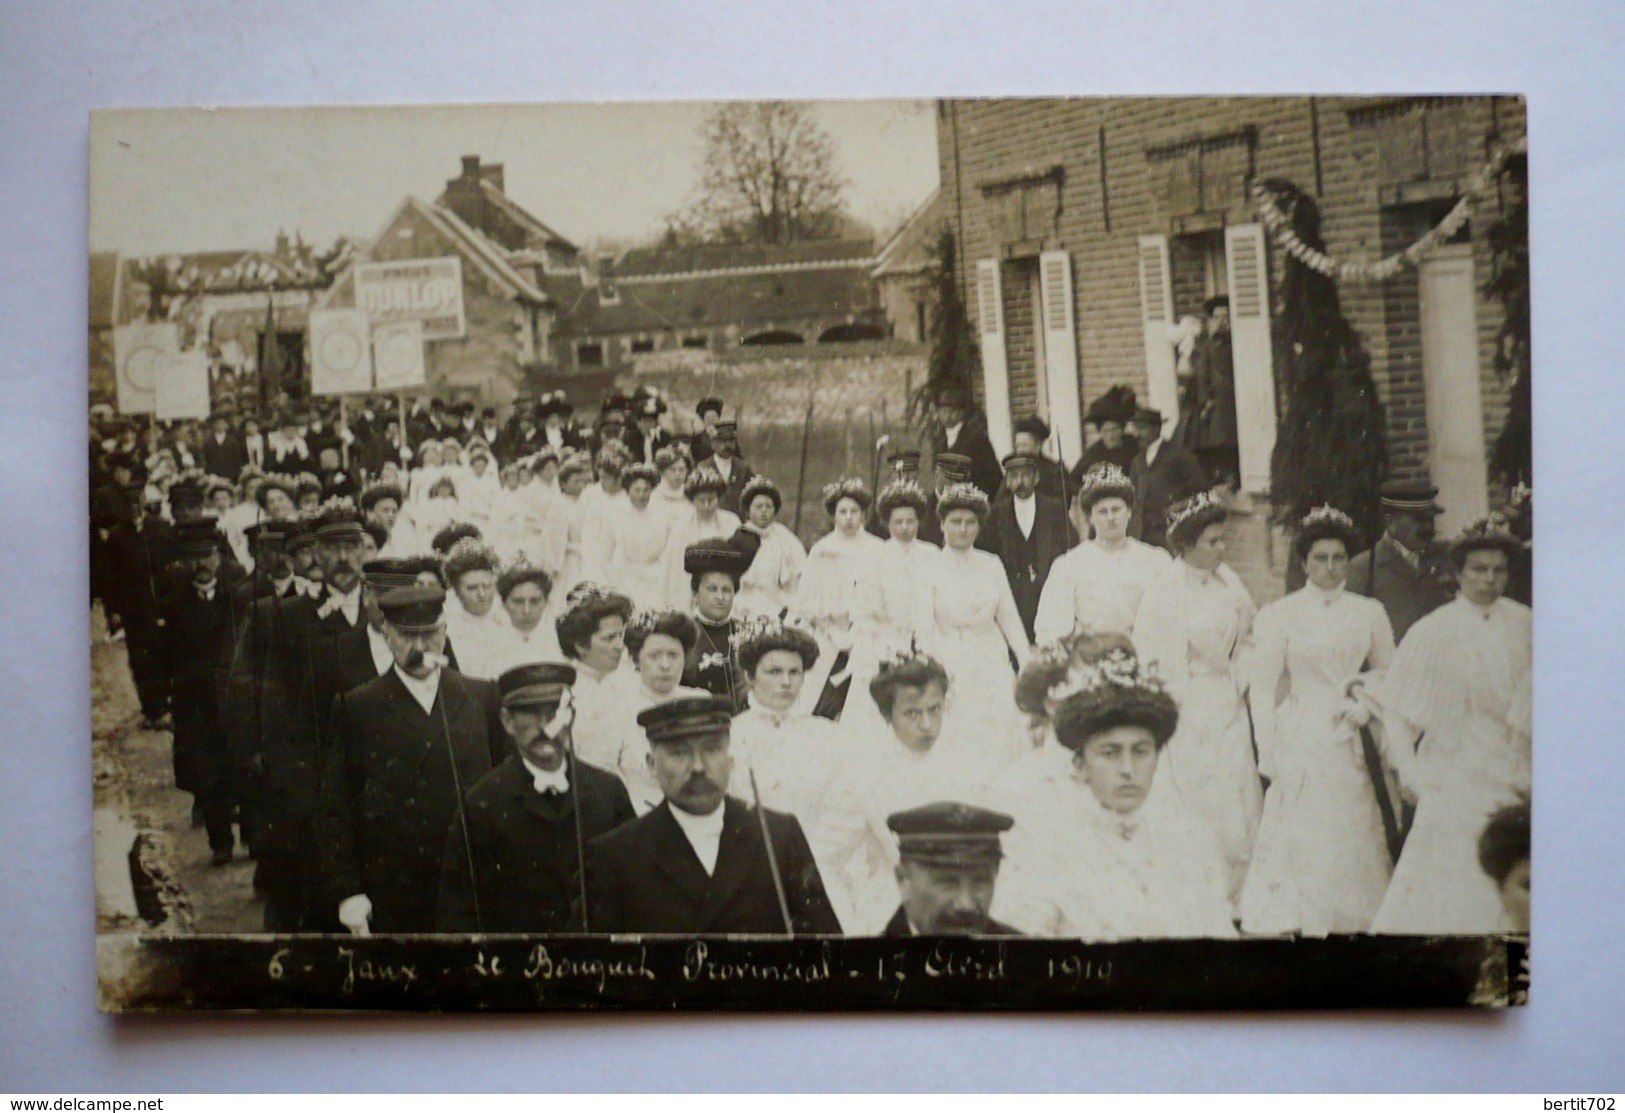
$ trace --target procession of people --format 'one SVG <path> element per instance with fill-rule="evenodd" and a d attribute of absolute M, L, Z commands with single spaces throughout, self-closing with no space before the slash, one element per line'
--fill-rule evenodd
<path fill-rule="evenodd" d="M 916 451 L 896 451 L 871 479 L 843 476 L 820 492 L 828 529 L 809 547 L 779 519 L 792 476 L 764 476 L 746 460 L 724 400 L 704 398 L 686 435 L 653 389 L 616 389 L 584 425 L 562 392 L 517 402 L 511 414 L 423 397 L 402 409 L 383 399 L 258 416 L 218 413 L 204 428 L 143 428 L 96 414 L 91 435 L 92 594 L 126 648 L 143 727 L 172 731 L 176 787 L 192 795 L 216 865 L 250 854 L 266 931 L 1042 935 L 1098 940 L 1361 933 L 1476 934 L 1526 930 L 1528 865 L 1505 861 L 1507 809 L 1526 809 L 1530 784 L 1531 642 L 1527 492 L 1441 546 L 1433 538 L 1437 490 L 1413 479 L 1384 484 L 1385 533 L 1369 546 L 1343 509 L 1323 505 L 1290 524 L 1303 587 L 1261 607 L 1224 557 L 1234 492 L 1233 410 L 1224 412 L 1228 334 L 1218 326 L 1197 361 L 1194 420 L 1176 427 L 1115 389 L 1086 411 L 1097 436 L 1079 462 L 1053 458 L 1049 426 L 1035 414 L 1015 421 L 1015 450 L 998 460 L 969 390 L 951 386 L 937 395 L 927 483 Z"/>

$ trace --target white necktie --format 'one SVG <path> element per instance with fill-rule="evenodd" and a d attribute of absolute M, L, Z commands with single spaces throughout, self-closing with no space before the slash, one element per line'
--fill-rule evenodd
<path fill-rule="evenodd" d="M 566 770 L 566 766 L 561 764 L 557 770 L 550 772 L 530 768 L 534 786 L 537 792 L 545 795 L 552 793 L 562 794 L 568 791 L 569 785 Z"/>

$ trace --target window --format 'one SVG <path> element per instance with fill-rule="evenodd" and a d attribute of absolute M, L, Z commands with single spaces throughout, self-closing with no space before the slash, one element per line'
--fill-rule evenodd
<path fill-rule="evenodd" d="M 655 345 L 653 340 L 649 338 L 636 338 L 631 341 L 630 349 L 633 354 L 651 352 L 655 350 Z"/>
<path fill-rule="evenodd" d="M 599 343 L 585 343 L 577 345 L 576 352 L 577 367 L 600 367 L 604 365 L 604 353 L 603 346 Z"/>
<path fill-rule="evenodd" d="M 682 349 L 696 349 L 700 350 L 707 349 L 709 345 L 707 337 L 700 335 L 684 337 L 681 342 Z"/>

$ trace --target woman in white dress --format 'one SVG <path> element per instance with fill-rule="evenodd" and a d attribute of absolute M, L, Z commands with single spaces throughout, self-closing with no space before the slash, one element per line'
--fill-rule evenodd
<path fill-rule="evenodd" d="M 879 934 L 896 908 L 897 845 L 885 819 L 893 813 L 943 799 L 980 805 L 989 799 L 993 771 L 984 751 L 963 745 L 951 729 L 950 682 L 946 669 L 933 658 L 912 650 L 884 660 L 865 693 L 853 693 L 853 699 L 868 697 L 878 706 L 884 726 L 876 735 L 860 735 L 842 724 L 841 765 L 830 781 L 817 845 L 822 848 L 821 872 L 837 912 L 851 934 Z"/>
<path fill-rule="evenodd" d="M 445 605 L 446 635 L 456 654 L 459 670 L 484 678 L 493 677 L 497 633 L 508 624 L 506 612 L 496 604 L 500 561 L 495 551 L 476 537 L 465 537 L 454 544 L 444 560 L 444 573 L 452 595 Z"/>
<path fill-rule="evenodd" d="M 501 490 L 499 477 L 494 470 L 489 450 L 482 441 L 474 441 L 468 450 L 469 462 L 462 480 L 460 499 L 463 513 L 468 520 L 481 527 L 483 533 L 490 534 L 496 496 Z"/>
<path fill-rule="evenodd" d="M 749 705 L 732 720 L 730 753 L 733 757 L 735 794 L 748 799 L 758 797 L 763 806 L 798 817 L 823 877 L 832 873 L 825 820 L 835 779 L 848 764 L 846 728 L 797 708 L 808 672 L 815 666 L 820 649 L 811 633 L 793 622 L 786 623 L 775 616 L 760 616 L 746 621 L 735 642 L 739 665 L 749 684 Z M 850 912 L 836 894 L 831 895 L 843 924 Z"/>
<path fill-rule="evenodd" d="M 1072 753 L 1072 776 L 1047 818 L 1032 816 L 1006 839 L 1009 855 L 995 899 L 995 916 L 1018 929 L 1036 935 L 1074 937 L 1089 941 L 1166 938 L 1229 938 L 1235 936 L 1221 858 L 1203 832 L 1173 815 L 1147 807 L 1162 753 L 1180 718 L 1178 707 L 1160 683 L 1129 654 L 1113 650 L 1092 666 L 1075 671 L 1057 694 L 1054 727 L 1058 741 Z"/>
<path fill-rule="evenodd" d="M 1239 904 L 1242 930 L 1250 934 L 1295 932 L 1311 936 L 1368 930 L 1387 887 L 1392 866 L 1379 804 L 1365 763 L 1349 688 L 1366 668 L 1385 669 L 1395 653 L 1391 625 L 1381 602 L 1345 590 L 1349 556 L 1359 545 L 1352 519 L 1327 505 L 1307 514 L 1293 546 L 1308 579 L 1304 587 L 1260 610 L 1255 624 L 1253 661 L 1246 670 L 1260 773 L 1269 780 L 1262 816 Z M 1287 695 L 1277 705 L 1277 694 L 1284 683 Z"/>
<path fill-rule="evenodd" d="M 689 503 L 688 513 L 676 516 L 670 547 L 674 560 L 668 584 L 668 605 L 681 608 L 690 602 L 692 594 L 689 578 L 683 567 L 683 555 L 689 545 L 712 539 L 729 540 L 741 527 L 739 516 L 719 507 L 720 499 L 726 488 L 726 483 L 716 469 L 700 466 L 687 476 L 684 485 L 685 496 Z"/>
<path fill-rule="evenodd" d="M 615 589 L 626 594 L 636 606 L 647 610 L 663 607 L 668 593 L 669 545 L 672 528 L 671 518 L 652 507 L 652 492 L 659 481 L 657 470 L 650 464 L 629 465 L 624 474 L 628 500 L 609 516 L 606 530 L 604 560 L 605 578 Z"/>
<path fill-rule="evenodd" d="M 1224 562 L 1227 509 L 1206 491 L 1169 508 L 1167 538 L 1178 558 L 1144 594 L 1134 629 L 1133 642 L 1140 659 L 1154 664 L 1180 708 L 1180 725 L 1163 752 L 1156 790 L 1179 797 L 1177 806 L 1200 817 L 1214 837 L 1229 867 L 1229 897 L 1238 900 L 1262 810 L 1262 793 L 1243 693 L 1242 654 L 1249 643 L 1256 606 L 1238 575 Z"/>
<path fill-rule="evenodd" d="M 497 579 L 497 594 L 508 621 L 506 625 L 492 632 L 488 639 L 491 651 L 492 678 L 517 665 L 559 660 L 562 656 L 553 622 L 548 620 L 551 598 L 555 592 L 553 582 L 545 570 L 530 563 L 522 552 L 504 567 Z"/>
<path fill-rule="evenodd" d="M 584 528 L 584 564 L 601 579 L 607 577 L 607 555 L 609 548 L 609 523 L 613 520 L 616 510 L 629 501 L 622 482 L 624 469 L 631 463 L 630 454 L 621 442 L 611 439 L 599 451 L 596 457 L 597 481 L 589 484 L 582 493 Z"/>
<path fill-rule="evenodd" d="M 622 593 L 589 582 L 581 584 L 568 598 L 565 612 L 555 624 L 562 655 L 576 664 L 577 676 L 571 691 L 576 713 L 572 728 L 573 745 L 578 758 L 606 770 L 615 772 L 623 738 L 616 732 L 614 706 L 623 696 L 623 685 L 617 680 L 625 653 L 624 633 L 633 612 L 632 602 Z"/>
<path fill-rule="evenodd" d="M 782 493 L 769 477 L 757 475 L 746 482 L 741 491 L 740 505 L 745 516 L 743 528 L 761 538 L 757 553 L 741 582 L 735 602 L 735 614 L 741 618 L 760 616 L 777 618 L 784 615 L 797 592 L 807 558 L 806 549 L 791 530 L 775 519 L 782 508 Z"/>
<path fill-rule="evenodd" d="M 943 664 L 963 695 L 971 696 L 956 715 L 956 728 L 962 731 L 967 742 L 984 748 L 1001 763 L 1016 761 L 1028 746 L 1023 718 L 1014 704 L 1015 674 L 1026 662 L 1030 648 L 1003 564 L 996 555 L 975 548 L 975 542 L 987 520 L 989 505 L 985 494 L 970 483 L 950 485 L 938 494 L 937 509 L 945 546 L 922 563 L 914 624 L 921 646 Z"/>
<path fill-rule="evenodd" d="M 554 577 L 555 592 L 561 603 L 580 582 L 600 580 L 603 573 L 587 563 L 588 504 L 584 500 L 584 492 L 592 479 L 591 457 L 584 453 L 571 453 L 561 462 L 558 479 L 559 491 L 554 501 L 545 540 L 548 546 L 546 559 L 541 562 Z M 562 609 L 557 607 L 551 613 L 555 619 Z"/>
<path fill-rule="evenodd" d="M 426 498 L 414 507 L 414 517 L 418 535 L 432 537 L 450 524 L 464 520 L 455 484 L 450 476 L 441 475 L 431 486 Z"/>
<path fill-rule="evenodd" d="M 608 767 L 622 778 L 637 814 L 642 815 L 661 803 L 664 795 L 650 768 L 647 735 L 637 722 L 637 715 L 650 707 L 679 698 L 707 696 L 707 691 L 680 684 L 686 659 L 698 640 L 694 620 L 681 611 L 669 609 L 637 611 L 624 631 L 624 646 L 631 669 L 621 668 L 606 686 L 593 731 L 603 736 L 603 745 L 616 747 L 614 764 Z"/>
<path fill-rule="evenodd" d="M 652 462 L 661 477 L 651 496 L 651 508 L 669 520 L 675 526 L 691 515 L 692 508 L 684 489 L 691 470 L 691 462 L 683 445 L 671 445 L 656 451 Z"/>
<path fill-rule="evenodd" d="M 418 447 L 418 465 L 411 470 L 407 490 L 409 500 L 415 510 L 428 500 L 432 486 L 446 473 L 442 465 L 443 451 L 441 443 L 433 439 L 427 439 Z"/>
<path fill-rule="evenodd" d="M 838 719 L 847 697 L 855 635 L 863 632 L 853 628 L 862 618 L 860 586 L 884 543 L 863 527 L 873 497 L 867 485 L 859 478 L 845 478 L 825 486 L 822 500 L 834 528 L 812 545 L 791 612 L 809 625 L 819 643 L 820 655 L 816 671 L 809 677 L 802 696 L 803 710 L 815 710 L 829 718 Z"/>
<path fill-rule="evenodd" d="M 1132 634 L 1140 603 L 1150 584 L 1166 571 L 1171 561 L 1168 552 L 1127 536 L 1136 494 L 1132 482 L 1124 471 L 1111 465 L 1100 465 L 1085 474 L 1077 495 L 1078 509 L 1096 536 L 1053 561 L 1035 616 L 1035 637 L 1042 643 L 1070 637 L 1075 632 Z"/>
<path fill-rule="evenodd" d="M 1531 698 L 1532 613 L 1528 607 L 1503 597 L 1511 558 L 1522 544 L 1492 520 L 1471 526 L 1450 548 L 1460 590 L 1456 599 L 1420 619 L 1408 632 L 1385 676 L 1370 687 L 1381 713 L 1386 752 L 1405 793 L 1416 800 L 1416 813 L 1388 890 L 1372 925 L 1373 932 L 1404 934 L 1481 934 L 1507 929 L 1500 897 L 1490 878 L 1475 866 L 1478 840 L 1493 813 L 1526 797 L 1531 787 Z"/>

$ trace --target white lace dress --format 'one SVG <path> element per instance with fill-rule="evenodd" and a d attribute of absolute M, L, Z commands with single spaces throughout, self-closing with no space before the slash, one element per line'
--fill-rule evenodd
<path fill-rule="evenodd" d="M 811 548 L 791 612 L 811 625 L 820 648 L 819 660 L 807 675 L 798 708 L 811 712 L 842 651 L 849 654 L 843 673 L 849 668 L 862 612 L 859 587 L 883 545 L 880 539 L 861 529 L 850 537 L 836 530 L 819 539 Z M 849 691 L 848 701 L 858 697 L 858 692 Z"/>
<path fill-rule="evenodd" d="M 1092 541 L 1082 544 L 1053 561 L 1035 616 L 1035 636 L 1040 645 L 1054 642 L 1082 628 L 1092 634 L 1113 632 L 1131 636 L 1143 596 L 1153 582 L 1166 572 L 1171 559 L 1166 551 L 1130 538 L 1120 548 L 1110 549 Z"/>
<path fill-rule="evenodd" d="M 1262 790 L 1253 751 L 1252 731 L 1241 693 L 1244 685 L 1240 666 L 1243 650 L 1248 646 L 1256 608 L 1244 584 L 1233 570 L 1222 564 L 1209 573 L 1176 559 L 1144 595 L 1132 637 L 1141 660 L 1153 663 L 1179 706 L 1179 727 L 1162 752 L 1153 789 L 1169 807 L 1189 810 L 1209 828 L 1228 867 L 1230 900 L 1237 901 L 1250 859 L 1262 808 Z"/>
<path fill-rule="evenodd" d="M 1532 614 L 1528 607 L 1504 598 L 1485 608 L 1460 597 L 1418 621 L 1408 632 L 1388 672 L 1373 693 L 1382 709 L 1388 753 L 1401 781 L 1418 797 L 1414 819 L 1387 893 L 1372 925 L 1373 932 L 1401 934 L 1482 934 L 1502 929 L 1499 892 L 1477 862 L 1477 841 L 1492 813 L 1530 791 L 1531 750 Z"/>
<path fill-rule="evenodd" d="M 1389 881 L 1391 862 L 1377 797 L 1364 758 L 1358 729 L 1341 715 L 1348 706 L 1344 687 L 1366 667 L 1385 668 L 1395 653 L 1390 623 L 1380 602 L 1342 589 L 1328 591 L 1309 585 L 1262 609 L 1256 620 L 1249 692 L 1261 772 L 1271 780 L 1240 902 L 1243 932 L 1312 934 L 1367 931 Z M 1283 681 L 1290 687 L 1278 706 L 1274 698 Z"/>

